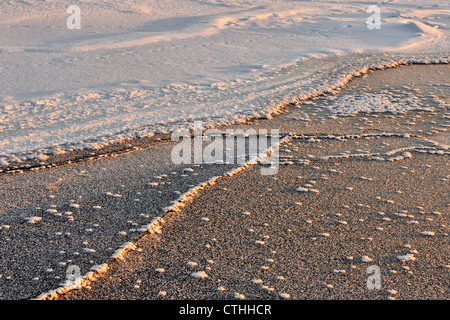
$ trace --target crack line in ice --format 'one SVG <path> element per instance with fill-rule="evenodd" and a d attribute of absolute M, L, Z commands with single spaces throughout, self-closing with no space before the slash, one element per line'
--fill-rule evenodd
<path fill-rule="evenodd" d="M 125 255 L 128 251 L 136 249 L 135 242 L 146 234 L 159 233 L 163 223 L 165 222 L 163 218 L 168 212 L 178 212 L 202 190 L 217 183 L 218 181 L 235 175 L 254 165 L 258 161 L 262 160 L 267 157 L 276 148 L 289 141 L 289 137 L 285 137 L 277 143 L 256 155 L 244 164 L 233 169 L 220 176 L 213 177 L 197 186 L 193 187 L 180 196 L 177 200 L 173 201 L 171 205 L 163 209 L 161 216 L 154 218 L 151 223 L 142 227 L 137 231 L 144 232 L 133 242 L 126 242 L 115 251 L 108 262 L 92 267 L 89 272 L 72 282 L 66 282 L 66 285 L 39 295 L 35 300 L 50 300 L 55 299 L 59 296 L 81 287 L 85 287 L 91 282 L 96 280 L 98 276 L 105 273 L 109 269 L 109 265 L 112 261 L 119 260 L 123 260 Z"/>

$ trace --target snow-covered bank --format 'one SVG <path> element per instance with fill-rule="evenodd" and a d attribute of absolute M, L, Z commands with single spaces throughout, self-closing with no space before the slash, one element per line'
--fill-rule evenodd
<path fill-rule="evenodd" d="M 449 32 L 447 24 L 450 14 L 450 6 L 443 0 L 428 2 L 399 0 L 381 4 L 381 29 L 367 29 L 366 22 L 370 14 L 366 12 L 368 2 L 328 1 L 249 1 L 241 0 L 125 1 L 111 0 L 99 2 L 88 0 L 76 2 L 81 11 L 81 30 L 69 30 L 66 26 L 66 9 L 72 1 L 13 1 L 0 3 L 0 165 L 31 159 L 45 159 L 48 155 L 75 149 L 96 149 L 110 143 L 133 137 L 165 132 L 200 119 L 208 126 L 240 122 L 250 117 L 269 116 L 286 103 L 310 97 L 343 86 L 354 76 L 365 72 L 370 68 L 383 68 L 411 62 L 449 62 Z"/>

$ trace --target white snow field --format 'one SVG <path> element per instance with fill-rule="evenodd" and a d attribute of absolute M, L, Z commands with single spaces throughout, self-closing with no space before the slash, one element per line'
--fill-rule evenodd
<path fill-rule="evenodd" d="M 190 125 L 201 118 L 206 126 L 240 122 L 255 116 L 269 116 L 286 103 L 309 97 L 338 88 L 354 76 L 366 72 L 368 68 L 394 66 L 399 63 L 418 62 L 449 62 L 449 30 L 450 4 L 445 0 L 397 0 L 382 2 L 335 0 L 325 1 L 264 0 L 77 0 L 8 0 L 0 3 L 0 166 L 31 159 L 45 159 L 48 155 L 82 148 L 95 149 L 110 143 L 137 136 L 146 136 L 169 131 L 181 125 Z M 81 29 L 69 29 L 66 24 L 68 18 L 67 7 L 74 4 L 80 7 Z M 381 29 L 369 29 L 366 22 L 372 13 L 365 12 L 369 5 L 379 5 L 381 12 Z"/>

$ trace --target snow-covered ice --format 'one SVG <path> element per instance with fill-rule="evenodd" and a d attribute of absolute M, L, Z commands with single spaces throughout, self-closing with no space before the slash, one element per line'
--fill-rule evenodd
<path fill-rule="evenodd" d="M 237 122 L 256 116 L 269 116 L 285 103 L 330 91 L 343 85 L 353 76 L 366 72 L 368 68 L 383 67 L 409 62 L 448 61 L 449 38 L 448 33 L 449 6 L 447 1 L 395 0 L 381 4 L 381 29 L 367 29 L 366 22 L 369 16 L 366 1 L 351 1 L 341 0 L 309 2 L 281 0 L 231 0 L 227 1 L 205 0 L 136 0 L 76 1 L 81 11 L 81 29 L 70 30 L 66 26 L 68 1 L 11 0 L 0 2 L 0 165 L 32 159 L 44 162 L 51 154 L 63 153 L 75 149 L 95 149 L 115 141 L 166 132 L 200 119 L 208 126 Z M 379 101 L 368 93 L 358 98 L 367 106 Z M 397 110 L 396 101 L 380 105 L 385 110 Z M 353 110 L 354 101 L 341 101 Z M 411 100 L 407 105 L 414 109 L 416 102 Z"/>
<path fill-rule="evenodd" d="M 367 2 L 331 1 L 306 4 L 302 1 L 257 1 L 233 0 L 227 1 L 126 1 L 107 0 L 99 4 L 89 0 L 79 1 L 83 19 L 81 31 L 65 29 L 67 1 L 12 1 L 0 3 L 0 85 L 0 166 L 17 161 L 33 159 L 45 161 L 50 154 L 61 153 L 80 148 L 94 149 L 119 140 L 165 132 L 200 119 L 208 126 L 243 121 L 248 117 L 268 116 L 285 103 L 329 92 L 344 85 L 354 76 L 367 72 L 368 68 L 395 66 L 399 63 L 448 61 L 448 5 L 441 0 L 425 5 L 417 1 L 397 0 L 382 4 L 383 20 L 381 30 L 368 30 L 365 25 Z M 328 108 L 332 119 L 337 114 L 350 115 L 362 112 L 384 112 L 399 113 L 415 109 L 426 110 L 417 97 L 400 98 L 391 93 L 376 95 L 367 92 L 352 96 L 330 96 Z M 24 228 L 36 230 L 55 218 L 74 226 L 81 221 L 80 211 L 94 209 L 95 215 L 102 217 L 110 213 L 108 202 L 73 200 L 57 206 L 58 198 L 49 194 L 49 202 L 20 218 L 32 225 L 23 224 Z M 428 141 L 432 146 L 397 148 L 385 153 L 371 153 L 364 148 L 324 157 L 308 155 L 309 160 L 299 159 L 303 165 L 318 160 L 366 157 L 383 161 L 410 159 L 415 152 L 445 152 L 444 141 Z M 129 240 L 135 232 L 161 233 L 162 218 L 138 224 L 134 218 L 113 232 L 119 238 Z M 215 183 L 221 177 L 214 177 L 197 187 L 191 183 L 188 191 L 170 190 L 180 198 L 161 209 L 163 213 L 178 210 L 200 190 Z M 84 241 L 75 249 L 57 251 L 60 266 L 69 265 L 73 260 L 64 260 L 61 255 L 88 256 L 90 261 L 104 252 L 92 242 Z M 286 137 L 283 142 L 298 138 L 318 147 L 326 141 L 378 137 L 386 133 L 359 135 Z M 327 191 L 321 187 L 321 178 L 315 177 L 296 189 L 305 201 Z M 258 225 L 245 230 L 262 239 L 253 241 L 255 250 L 270 250 L 276 238 L 260 235 Z M 103 193 L 111 201 L 121 201 L 130 197 L 127 184 Z M 138 250 L 131 241 L 118 248 L 108 248 L 108 257 L 121 260 L 128 250 Z M 144 181 L 153 190 L 171 183 L 162 175 Z M 95 273 L 107 270 L 107 264 L 94 267 L 82 277 L 86 284 Z M 334 232 L 317 234 L 316 228 L 312 233 L 327 243 L 340 236 Z M 193 278 L 213 277 L 212 266 L 206 266 L 204 270 L 189 275 Z M 241 208 L 234 213 L 243 217 L 238 221 L 247 221 L 258 213 Z M 103 225 L 89 224 L 82 228 L 83 235 L 94 235 Z M 202 174 L 201 167 L 183 169 L 179 177 Z M 260 271 L 274 270 L 277 265 L 273 259 L 265 259 Z M 202 226 L 211 225 L 214 216 L 202 216 Z M 70 233 L 54 232 L 58 239 L 69 238 Z M 186 262 L 185 266 L 196 272 L 197 262 Z M 395 218 L 415 218 L 410 215 L 392 213 Z M 310 229 L 319 224 L 315 221 L 305 220 Z M 4 224 L 0 228 L 6 235 L 10 226 Z M 419 235 L 434 236 L 435 232 L 425 231 Z M 363 255 L 361 262 L 372 262 L 371 258 Z M 138 193 L 132 193 L 131 197 L 146 200 Z M 11 223 L 11 232 L 17 232 L 18 225 Z M 162 276 L 164 268 L 151 268 Z M 398 259 L 414 257 L 411 251 Z M 398 201 L 382 200 L 394 207 Z M 328 173 L 343 174 L 340 170 L 330 169 Z M 88 173 L 81 171 L 77 175 L 88 178 Z M 364 219 L 348 221 L 352 226 Z M 284 151 L 291 154 L 298 149 L 291 148 Z M 289 294 L 277 292 L 281 297 L 289 298 Z M 297 159 L 286 157 L 291 165 Z M 359 177 L 365 181 L 372 181 L 371 177 Z M 233 168 L 229 176 L 241 170 Z M 271 292 L 275 288 L 260 286 Z M 310 120 L 305 113 L 302 121 Z M 311 167 L 320 173 L 321 167 Z M 335 221 L 344 226 L 347 221 Z M 336 268 L 333 273 L 345 273 Z M 358 207 L 371 207 L 359 203 Z"/>

